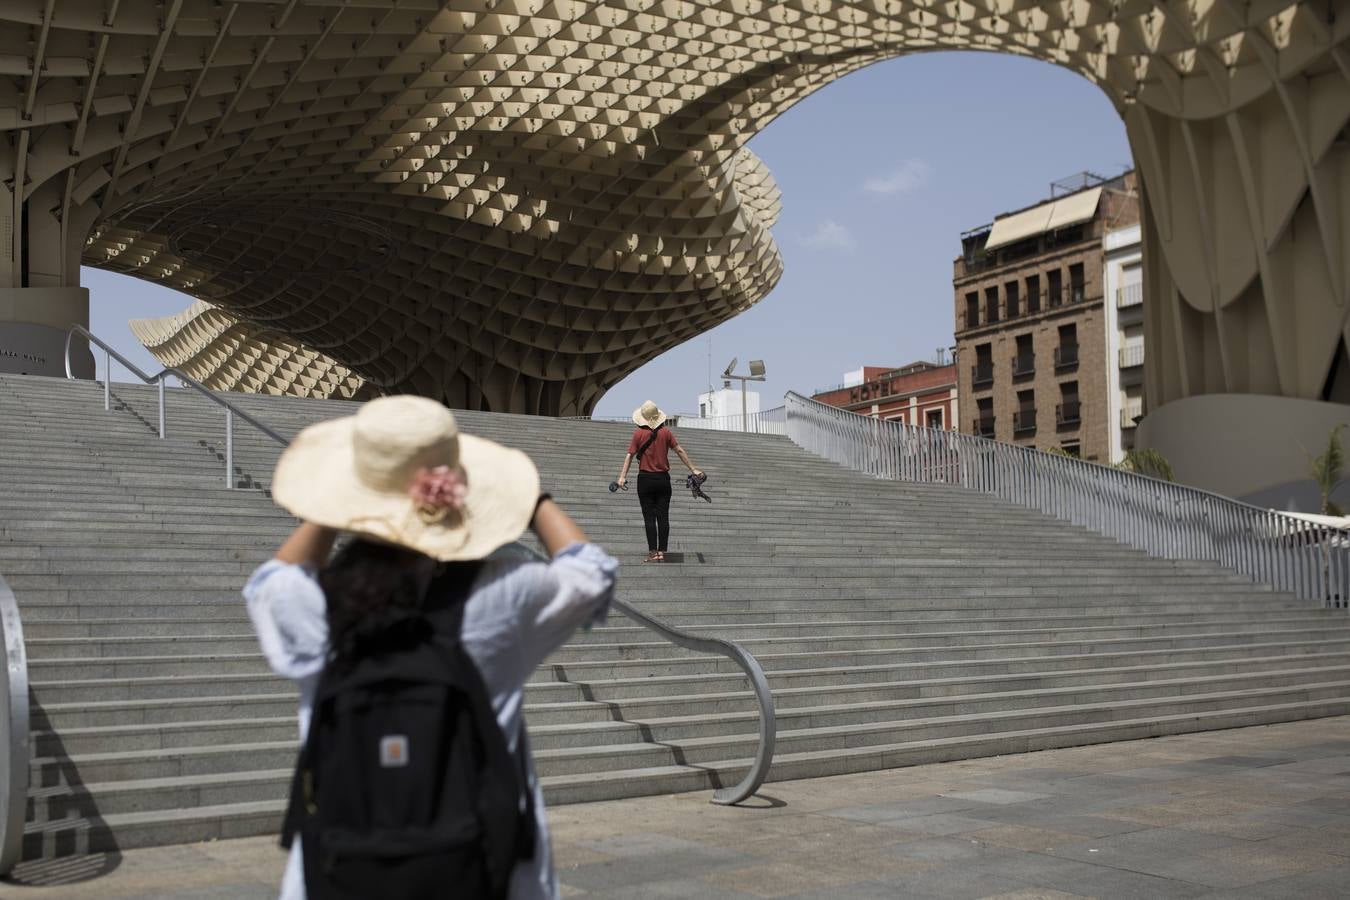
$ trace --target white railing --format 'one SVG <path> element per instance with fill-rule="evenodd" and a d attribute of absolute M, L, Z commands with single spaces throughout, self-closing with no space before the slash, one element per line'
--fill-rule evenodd
<path fill-rule="evenodd" d="M 785 407 L 781 407 L 745 415 L 738 414 L 716 417 L 699 416 L 694 414 L 669 414 L 667 421 L 671 428 L 743 432 L 759 434 L 786 435 L 786 416 Z M 631 419 L 627 417 L 587 416 L 560 417 L 570 420 L 610 423 L 631 423 Z"/>
<path fill-rule="evenodd" d="M 702 417 L 691 415 L 683 415 L 672 417 L 672 426 L 687 429 L 744 432 L 758 434 L 786 435 L 786 407 L 778 407 L 773 409 L 748 414 L 744 416 L 740 414 L 716 417 Z"/>
<path fill-rule="evenodd" d="M 1075 459 L 948 431 L 940 431 L 859 416 L 791 393 L 786 398 L 787 436 L 801 447 L 844 466 L 882 479 L 949 484 L 985 493 L 1093 530 L 1156 557 L 1178 560 L 1208 560 L 1274 588 L 1329 607 L 1345 609 L 1350 598 L 1350 531 L 1317 525 L 1210 493 Z"/>
<path fill-rule="evenodd" d="M 1117 308 L 1125 308 L 1139 305 L 1143 303 L 1143 287 L 1141 283 L 1136 283 L 1122 286 L 1117 289 Z"/>
<path fill-rule="evenodd" d="M 1145 345 L 1141 344 L 1134 344 L 1122 348 L 1119 352 L 1119 368 L 1126 368 L 1143 365 L 1145 357 Z"/>

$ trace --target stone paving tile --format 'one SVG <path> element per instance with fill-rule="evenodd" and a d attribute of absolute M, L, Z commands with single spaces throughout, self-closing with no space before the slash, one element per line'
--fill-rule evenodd
<path fill-rule="evenodd" d="M 1344 865 L 1305 874 L 1268 880 L 1242 888 L 1228 889 L 1204 895 L 1205 900 L 1287 900 L 1317 900 L 1347 897 L 1347 887 L 1350 883 L 1350 865 Z"/>
<path fill-rule="evenodd" d="M 1042 851 L 1058 846 L 1083 842 L 1086 835 L 1018 825 L 1006 825 L 966 833 L 970 839 L 993 845 L 1029 851 Z"/>
<path fill-rule="evenodd" d="M 1024 853 L 1013 859 L 1000 861 L 994 873 L 1026 882 L 1034 888 L 1066 892 L 1083 896 L 1128 900 L 1132 898 L 1185 898 L 1196 897 L 1211 891 L 1210 887 L 1138 872 L 1030 853 Z M 985 868 L 977 862 L 976 868 Z"/>
<path fill-rule="evenodd" d="M 1019 791 L 996 788 L 987 788 L 973 791 L 966 791 L 947 793 L 947 797 L 962 801 L 974 801 L 981 804 L 1006 805 L 1024 803 L 1047 798 L 1049 794 Z"/>
<path fill-rule="evenodd" d="M 916 832 L 929 836 L 946 836 L 987 829 L 995 824 L 987 820 L 978 819 L 959 814 L 940 814 L 929 816 L 884 820 L 880 825 L 905 831 Z"/>
<path fill-rule="evenodd" d="M 941 796 L 927 797 L 827 810 L 823 813 L 833 818 L 850 819 L 867 822 L 876 822 L 958 812 L 981 805 L 977 801 Z"/>
<path fill-rule="evenodd" d="M 573 900 L 667 900 L 671 898 L 828 898 L 838 900 L 909 897 L 1071 900 L 1075 897 L 1130 898 L 1211 897 L 1350 898 L 1350 717 L 1037 753 L 769 785 L 766 792 L 741 808 L 714 807 L 704 793 L 562 807 L 550 811 L 563 896 Z M 0 882 L 0 897 L 69 900 L 205 900 L 274 897 L 285 858 L 272 836 L 45 862 L 46 888 Z"/>

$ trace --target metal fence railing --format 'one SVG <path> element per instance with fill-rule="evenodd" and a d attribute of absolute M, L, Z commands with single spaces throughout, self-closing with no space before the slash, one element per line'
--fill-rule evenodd
<path fill-rule="evenodd" d="M 742 432 L 761 434 L 786 435 L 786 408 L 781 406 L 773 409 L 743 415 L 739 414 L 715 417 L 702 417 L 690 415 L 683 415 L 672 417 L 672 426 L 688 429 Z"/>
<path fill-rule="evenodd" d="M 1211 561 L 1268 586 L 1329 607 L 1345 609 L 1350 598 L 1350 531 L 1319 525 L 1200 490 L 1084 461 L 972 436 L 861 416 L 789 392 L 785 400 L 787 436 L 798 445 L 836 463 L 882 479 L 949 484 L 985 493 L 1084 527 L 1162 559 Z"/>
<path fill-rule="evenodd" d="M 715 417 L 700 416 L 692 414 L 668 414 L 667 424 L 672 428 L 742 432 L 760 434 L 786 435 L 786 408 L 780 406 L 773 409 L 743 415 L 739 414 Z M 607 423 L 621 423 L 632 422 L 629 417 L 577 416 L 562 418 Z"/>

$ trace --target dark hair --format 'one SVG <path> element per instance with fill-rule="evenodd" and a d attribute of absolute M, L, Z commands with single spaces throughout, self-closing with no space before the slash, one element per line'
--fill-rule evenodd
<path fill-rule="evenodd" d="M 356 538 L 340 550 L 318 575 L 318 582 L 326 597 L 329 628 L 330 664 L 343 669 L 358 657 L 405 648 L 425 640 L 431 634 L 431 625 L 423 613 L 425 593 L 431 573 L 438 566 L 431 558 L 412 550 Z"/>

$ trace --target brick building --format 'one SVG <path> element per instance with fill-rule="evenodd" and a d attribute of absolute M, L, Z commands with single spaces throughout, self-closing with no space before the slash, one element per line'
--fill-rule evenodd
<path fill-rule="evenodd" d="M 958 409 L 956 367 L 953 363 L 945 365 L 920 361 L 899 368 L 863 367 L 860 382 L 816 392 L 812 398 L 823 403 L 885 420 L 902 420 L 908 424 L 940 429 L 951 429 L 956 427 Z"/>
<path fill-rule="evenodd" d="M 962 236 L 963 253 L 954 263 L 955 321 L 960 431 L 1046 450 L 1057 447 L 1088 459 L 1110 463 L 1112 454 L 1111 428 L 1119 429 L 1119 414 L 1108 401 L 1103 234 L 1139 222 L 1137 187 L 1133 171 L 1109 180 L 1086 174 L 1053 185 L 1051 198 L 1026 209 L 1007 214 Z"/>

